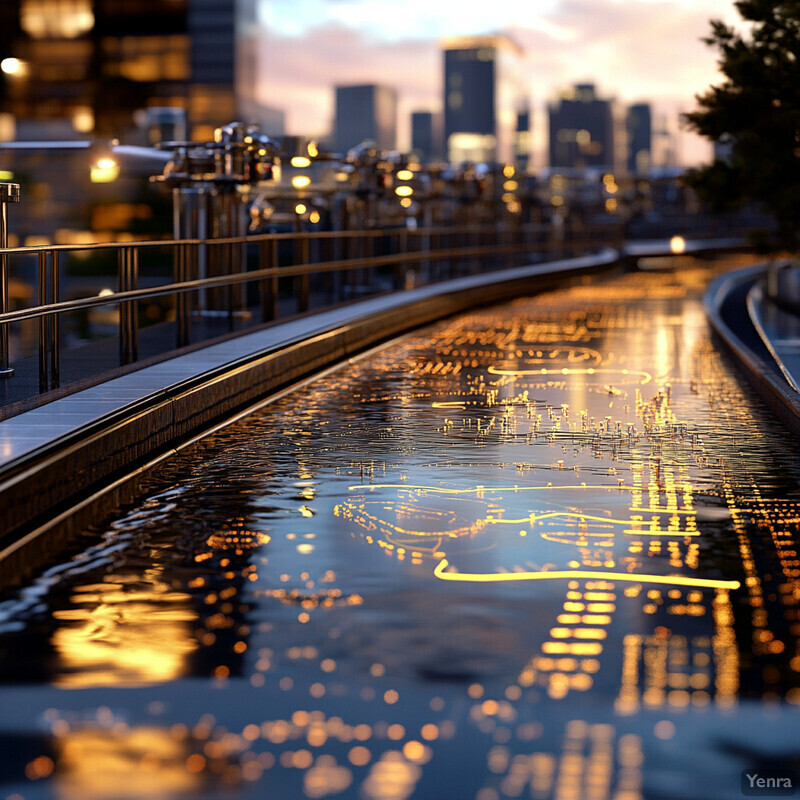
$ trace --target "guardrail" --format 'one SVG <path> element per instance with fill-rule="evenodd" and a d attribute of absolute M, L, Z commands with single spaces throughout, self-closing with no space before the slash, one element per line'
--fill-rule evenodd
<path fill-rule="evenodd" d="M 227 320 L 231 332 L 237 319 L 249 319 L 251 326 L 267 323 L 286 315 L 309 312 L 312 293 L 318 310 L 372 294 L 395 291 L 464 275 L 592 252 L 622 243 L 621 229 L 612 226 L 588 227 L 560 232 L 545 226 L 485 226 L 447 228 L 370 230 L 304 233 L 276 233 L 233 238 L 143 241 L 78 245 L 0 248 L 0 260 L 11 275 L 16 260 L 36 261 L 36 304 L 0 313 L 0 339 L 7 339 L 13 325 L 37 323 L 38 387 L 40 394 L 62 386 L 61 358 L 64 347 L 61 322 L 66 314 L 102 307 L 118 308 L 119 365 L 132 365 L 140 358 L 140 304 L 164 297 L 172 297 L 171 314 L 174 320 L 173 345 L 176 350 L 193 343 L 193 323 L 203 319 Z M 99 295 L 63 300 L 66 260 L 100 254 L 116 264 L 116 291 L 105 290 Z M 170 261 L 161 276 L 166 282 L 144 288 L 139 284 L 142 269 L 158 250 L 160 261 Z M 8 372 L 5 381 L 13 380 L 14 360 L 0 364 Z"/>

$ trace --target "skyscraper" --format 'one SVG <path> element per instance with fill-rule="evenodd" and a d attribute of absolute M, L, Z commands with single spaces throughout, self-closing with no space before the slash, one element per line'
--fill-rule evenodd
<path fill-rule="evenodd" d="M 441 124 L 441 116 L 430 112 L 413 112 L 411 116 L 411 147 L 422 163 L 432 163 L 440 160 L 442 156 L 441 141 L 442 137 Z"/>
<path fill-rule="evenodd" d="M 549 106 L 549 146 L 550 166 L 558 168 L 584 169 L 593 167 L 610 172 L 616 172 L 624 169 L 626 162 L 626 135 L 623 117 L 615 101 L 598 97 L 594 84 L 578 84 L 562 93 L 559 101 Z"/>
<path fill-rule="evenodd" d="M 496 35 L 447 39 L 442 44 L 444 55 L 444 131 L 446 157 L 449 162 L 513 163 L 517 160 L 518 122 L 528 119 L 529 98 L 523 72 L 523 50 L 507 37 Z"/>
<path fill-rule="evenodd" d="M 636 175 L 645 175 L 653 163 L 652 152 L 652 118 L 650 104 L 640 103 L 629 107 L 626 120 L 628 151 L 627 168 L 630 173 Z"/>
<path fill-rule="evenodd" d="M 239 113 L 243 96 L 251 96 L 255 75 L 251 48 L 243 36 L 253 31 L 248 22 L 254 19 L 255 0 L 135 0 L 3 0 L 0 66 L 4 76 L 0 86 L 0 109 L 19 121 L 71 125 L 75 135 L 93 134 L 131 140 L 141 131 L 141 112 L 152 106 L 171 106 L 185 109 L 193 138 L 207 139 L 214 127 L 232 121 Z"/>
<path fill-rule="evenodd" d="M 366 140 L 372 140 L 379 148 L 391 150 L 396 148 L 397 126 L 397 93 L 393 88 L 379 85 L 356 85 L 354 86 L 339 86 L 335 88 L 336 97 L 334 150 L 342 154 Z"/>

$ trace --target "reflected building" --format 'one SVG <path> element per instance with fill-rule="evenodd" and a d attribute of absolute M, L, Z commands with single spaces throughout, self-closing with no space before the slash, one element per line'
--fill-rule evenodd
<path fill-rule="evenodd" d="M 397 124 L 397 91 L 391 87 L 371 84 L 372 85 L 357 85 L 337 86 L 335 90 L 335 117 L 334 150 L 343 154 L 366 140 L 373 140 L 379 149 L 392 150 L 396 149 Z"/>
<path fill-rule="evenodd" d="M 519 124 L 527 124 L 529 117 L 529 97 L 523 71 L 524 51 L 508 37 L 495 35 L 447 39 L 443 41 L 444 61 L 444 135 L 446 159 L 450 162 L 496 163 L 519 164 L 523 157 L 527 168 L 527 149 L 521 153 L 519 148 L 528 146 L 527 130 L 520 131 Z"/>
<path fill-rule="evenodd" d="M 146 108 L 175 107 L 186 110 L 190 137 L 207 141 L 215 129 L 246 111 L 249 121 L 258 122 L 276 136 L 283 133 L 282 114 L 256 104 L 254 94 L 256 73 L 255 0 L 173 0 L 167 4 L 158 0 L 138 0 L 134 3 L 111 0 L 4 0 L 2 14 L 0 110 L 17 122 L 17 138 L 80 138 L 90 134 L 119 138 L 131 142 L 147 137 Z"/>
<path fill-rule="evenodd" d="M 625 120 L 615 100 L 599 98 L 594 84 L 578 84 L 563 92 L 557 103 L 549 105 L 549 154 L 550 166 L 556 168 L 579 169 L 595 168 L 607 172 L 615 173 L 623 170 L 626 163 L 626 139 Z"/>

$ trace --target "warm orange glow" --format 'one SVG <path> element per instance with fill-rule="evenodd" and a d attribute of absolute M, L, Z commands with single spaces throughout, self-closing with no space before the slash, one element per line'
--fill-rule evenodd
<path fill-rule="evenodd" d="M 155 727 L 115 728 L 111 731 L 100 726 L 73 730 L 65 737 L 57 740 L 60 751 L 57 763 L 58 784 L 57 795 L 62 800 L 105 800 L 112 793 L 116 800 L 156 800 L 167 795 L 196 796 L 202 792 L 203 780 L 201 773 L 206 761 L 201 755 L 188 753 L 185 740 L 175 738 L 169 730 Z"/>
<path fill-rule="evenodd" d="M 98 586 L 96 591 L 78 593 L 74 608 L 56 612 L 53 616 L 64 622 L 53 634 L 52 645 L 60 657 L 62 669 L 55 683 L 62 688 L 86 688 L 98 686 L 147 686 L 172 680 L 184 673 L 186 656 L 198 648 L 191 629 L 198 616 L 191 606 L 189 595 L 170 591 L 168 586 L 153 577 L 151 586 L 142 585 L 138 591 L 124 591 L 119 583 Z"/>
<path fill-rule="evenodd" d="M 670 240 L 670 249 L 673 254 L 680 254 L 685 252 L 686 248 L 686 242 L 683 236 L 678 235 L 674 235 Z"/>
<path fill-rule="evenodd" d="M 652 374 L 648 372 L 623 369 L 589 368 L 584 369 L 572 368 L 546 368 L 530 370 L 520 369 L 503 369 L 490 365 L 487 370 L 490 374 L 515 376 L 534 375 L 614 375 L 621 376 L 625 382 L 629 376 L 636 379 L 637 383 L 644 385 L 652 381 Z"/>

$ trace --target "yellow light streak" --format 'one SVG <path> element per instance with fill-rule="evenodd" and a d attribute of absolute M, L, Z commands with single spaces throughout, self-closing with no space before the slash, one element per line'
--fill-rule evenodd
<path fill-rule="evenodd" d="M 617 581 L 641 583 L 650 583 L 693 587 L 697 588 L 736 589 L 740 588 L 740 582 L 735 580 L 724 580 L 693 578 L 680 576 L 665 576 L 649 574 L 633 574 L 629 573 L 581 570 L 526 571 L 510 573 L 461 573 L 445 572 L 450 563 L 444 557 L 434 569 L 434 576 L 441 580 L 469 582 L 493 582 L 572 579 L 593 579 L 597 578 Z"/>
<path fill-rule="evenodd" d="M 529 491 L 586 490 L 633 491 L 635 487 L 623 485 L 587 485 L 583 484 L 575 485 L 543 486 L 507 486 L 497 487 L 481 486 L 465 489 L 452 489 L 441 487 L 400 483 L 401 484 L 390 484 L 362 484 L 349 486 L 348 491 L 360 490 L 389 489 L 410 489 L 436 493 L 457 495 L 468 494 L 484 494 L 488 492 L 525 492 Z M 675 513 L 670 508 L 669 513 Z"/>
<path fill-rule="evenodd" d="M 635 519 L 617 519 L 595 515 L 585 514 L 580 512 L 552 511 L 539 515 L 532 513 L 526 517 L 514 519 L 500 519 L 488 516 L 485 520 L 486 524 L 510 524 L 514 525 L 538 522 L 542 520 L 562 517 L 601 522 L 617 525 L 624 525 L 638 522 L 646 526 L 650 521 Z M 690 532 L 677 532 L 681 536 L 685 535 L 698 536 L 700 531 Z M 626 530 L 625 533 L 633 533 L 647 535 L 648 531 L 630 531 Z M 664 510 L 658 513 L 672 514 L 672 510 Z M 675 532 L 661 531 L 657 533 L 670 534 L 675 535 Z"/>
<path fill-rule="evenodd" d="M 513 376 L 538 375 L 590 375 L 611 374 L 619 376 L 639 378 L 641 385 L 647 384 L 652 381 L 652 374 L 648 372 L 624 369 L 619 370 L 606 368 L 544 368 L 531 370 L 519 369 L 506 369 L 490 366 L 487 371 L 491 374 Z"/>

